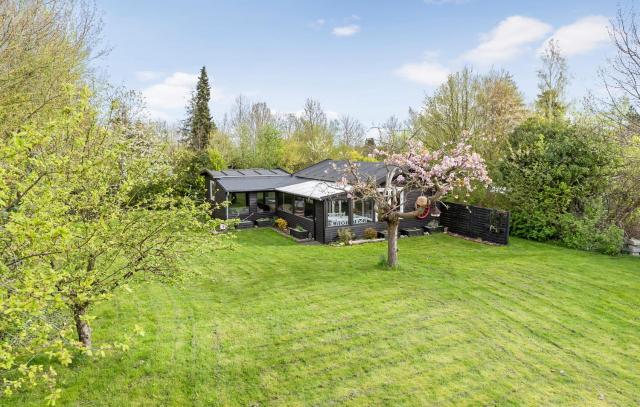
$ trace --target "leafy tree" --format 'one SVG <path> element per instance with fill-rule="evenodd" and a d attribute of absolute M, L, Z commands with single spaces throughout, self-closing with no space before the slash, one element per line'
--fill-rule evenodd
<path fill-rule="evenodd" d="M 524 120 L 526 113 L 523 97 L 509 73 L 502 71 L 491 71 L 484 75 L 475 75 L 469 67 L 459 72 L 449 75 L 448 80 L 443 84 L 430 96 L 425 99 L 422 111 L 413 115 L 413 127 L 416 135 L 428 148 L 437 148 L 443 143 L 457 142 L 463 133 L 468 135 L 471 144 L 488 162 L 493 177 L 497 174 L 492 165 L 505 154 L 508 135 Z"/>
<path fill-rule="evenodd" d="M 330 126 L 325 113 L 318 101 L 311 99 L 307 99 L 302 113 L 300 117 L 297 121 L 296 127 L 289 140 L 293 142 L 293 147 L 290 152 L 296 155 L 288 154 L 290 166 L 294 169 L 298 169 L 306 165 L 331 157 L 335 144 L 335 131 Z"/>
<path fill-rule="evenodd" d="M 280 132 L 275 126 L 269 124 L 262 127 L 258 133 L 256 148 L 257 154 L 256 167 L 273 168 L 279 167 L 282 163 L 284 155 L 284 147 Z"/>
<path fill-rule="evenodd" d="M 539 91 L 535 104 L 536 108 L 540 115 L 549 120 L 555 120 L 563 118 L 566 112 L 567 106 L 564 100 L 568 79 L 566 59 L 562 56 L 559 46 L 555 40 L 551 39 L 548 43 L 541 57 L 542 66 L 537 72 L 539 81 L 538 85 Z"/>
<path fill-rule="evenodd" d="M 615 151 L 607 136 L 594 127 L 580 124 L 572 124 L 565 121 L 551 121 L 541 118 L 530 118 L 513 132 L 510 138 L 510 155 L 501 163 L 501 171 L 504 177 L 504 185 L 512 214 L 512 234 L 538 241 L 561 239 L 561 216 L 566 213 L 581 217 L 585 212 L 588 201 L 603 195 L 616 164 Z"/>
<path fill-rule="evenodd" d="M 620 8 L 612 25 L 610 32 L 615 51 L 607 67 L 601 74 L 608 96 L 592 109 L 611 130 L 620 147 L 623 164 L 619 168 L 609 191 L 607 199 L 610 219 L 616 224 L 624 228 L 627 235 L 640 238 L 640 196 L 637 192 L 640 188 L 640 113 L 640 92 L 638 84 L 640 80 L 640 61 L 638 57 L 640 50 L 640 31 L 635 11 Z"/>
<path fill-rule="evenodd" d="M 200 71 L 195 91 L 187 107 L 187 118 L 184 124 L 184 131 L 190 147 L 196 151 L 204 151 L 209 145 L 209 140 L 211 133 L 216 127 L 211 116 L 209 108 L 210 96 L 210 87 L 206 69 L 203 65 Z"/>
<path fill-rule="evenodd" d="M 338 119 L 337 123 L 339 144 L 351 148 L 357 147 L 361 146 L 364 140 L 365 131 L 364 127 L 360 121 L 348 115 L 341 115 Z"/>
<path fill-rule="evenodd" d="M 479 155 L 471 151 L 471 147 L 463 137 L 460 142 L 454 145 L 446 145 L 435 151 L 429 151 L 415 142 L 410 143 L 408 152 L 402 153 L 390 153 L 380 152 L 387 169 L 384 187 L 380 188 L 376 181 L 359 172 L 358 162 L 348 162 L 343 169 L 344 174 L 338 185 L 347 194 L 348 198 L 373 200 L 378 214 L 378 219 L 387 223 L 388 231 L 388 245 L 387 266 L 396 267 L 398 263 L 397 254 L 397 238 L 400 219 L 419 216 L 425 209 L 439 201 L 442 197 L 457 189 L 472 191 L 477 183 L 489 184 L 491 182 L 482 159 Z M 406 213 L 402 211 L 404 204 L 401 197 L 403 191 L 421 191 L 426 197 L 426 201 L 418 204 L 416 211 Z"/>

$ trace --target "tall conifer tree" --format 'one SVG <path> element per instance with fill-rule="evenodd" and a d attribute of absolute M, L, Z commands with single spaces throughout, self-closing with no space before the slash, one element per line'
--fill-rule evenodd
<path fill-rule="evenodd" d="M 205 66 L 203 66 L 200 71 L 196 89 L 187 107 L 187 117 L 185 121 L 184 132 L 189 145 L 196 151 L 202 151 L 207 148 L 211 131 L 216 128 L 210 113 L 209 107 L 210 95 L 210 87 Z"/>

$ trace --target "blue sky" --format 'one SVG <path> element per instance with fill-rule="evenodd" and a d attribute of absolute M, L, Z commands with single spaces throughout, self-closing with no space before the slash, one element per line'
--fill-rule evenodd
<path fill-rule="evenodd" d="M 129 1 L 103 0 L 98 2 L 105 23 L 104 42 L 113 49 L 100 63 L 108 71 L 111 82 L 139 90 L 146 96 L 150 116 L 173 121 L 182 118 L 187 97 L 200 67 L 206 65 L 213 88 L 213 118 L 219 121 L 238 95 L 243 94 L 253 101 L 265 101 L 275 112 L 298 112 L 308 96 L 318 100 L 331 117 L 347 113 L 369 125 L 382 122 L 392 114 L 405 119 L 409 107 L 419 108 L 423 99 L 451 72 L 468 65 L 480 73 L 494 67 L 511 71 L 529 103 L 535 97 L 538 51 L 550 37 L 556 38 L 567 56 L 572 80 L 568 95 L 577 101 L 589 90 L 597 91 L 602 88 L 596 74 L 612 51 L 605 26 L 616 11 L 616 2 L 600 0 L 539 0 L 535 1 L 483 0 L 323 1 Z"/>

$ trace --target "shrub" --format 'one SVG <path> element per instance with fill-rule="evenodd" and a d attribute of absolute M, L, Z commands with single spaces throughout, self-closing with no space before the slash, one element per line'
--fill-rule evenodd
<path fill-rule="evenodd" d="M 366 239 L 373 239 L 377 238 L 378 234 L 377 230 L 373 228 L 369 227 L 364 230 L 363 234 Z"/>
<path fill-rule="evenodd" d="M 512 217 L 511 231 L 513 235 L 539 241 L 556 240 L 561 239 L 564 215 L 574 214 L 583 217 L 586 201 L 595 196 L 601 196 L 609 182 L 615 162 L 613 146 L 604 134 L 583 124 L 574 124 L 564 121 L 547 121 L 537 118 L 531 118 L 521 125 L 510 136 L 510 154 L 501 162 L 500 169 Z"/>
<path fill-rule="evenodd" d="M 350 244 L 351 240 L 353 240 L 355 236 L 351 230 L 347 228 L 343 228 L 338 230 L 338 241 L 347 245 Z"/>
<path fill-rule="evenodd" d="M 561 217 L 561 242 L 566 246 L 572 248 L 589 251 L 594 251 L 606 254 L 613 255 L 619 254 L 622 248 L 624 240 L 624 231 L 617 226 L 606 223 L 606 210 L 601 202 L 595 201 L 589 203 L 584 215 L 580 217 L 570 214 L 566 214 Z"/>
<path fill-rule="evenodd" d="M 285 231 L 287 231 L 288 225 L 288 224 L 286 220 L 282 218 L 277 218 L 275 221 L 275 226 L 280 230 L 284 232 Z"/>

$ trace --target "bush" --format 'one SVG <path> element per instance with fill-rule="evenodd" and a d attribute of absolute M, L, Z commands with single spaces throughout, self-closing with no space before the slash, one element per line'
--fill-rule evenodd
<path fill-rule="evenodd" d="M 373 239 L 377 238 L 378 234 L 377 230 L 373 228 L 369 227 L 364 230 L 363 234 L 366 239 Z"/>
<path fill-rule="evenodd" d="M 606 254 L 613 255 L 619 254 L 622 248 L 624 240 L 624 232 L 621 228 L 606 223 L 606 212 L 601 202 L 591 202 L 582 217 L 578 217 L 572 214 L 566 214 L 561 217 L 561 242 L 566 246 L 572 248 L 589 251 L 594 251 Z"/>
<path fill-rule="evenodd" d="M 338 230 L 338 241 L 347 245 L 349 245 L 352 239 L 353 241 L 354 237 L 354 233 L 350 230 L 352 229 L 344 228 L 343 228 Z"/>
<path fill-rule="evenodd" d="M 288 224 L 286 220 L 282 218 L 277 218 L 275 221 L 275 227 L 284 232 L 286 232 L 288 228 Z"/>
<path fill-rule="evenodd" d="M 510 154 L 501 162 L 500 169 L 512 218 L 511 233 L 516 236 L 539 241 L 556 240 L 561 239 L 564 215 L 583 216 L 586 202 L 593 197 L 602 196 L 611 178 L 616 161 L 612 144 L 603 133 L 586 125 L 569 123 L 564 121 L 548 121 L 538 118 L 531 118 L 521 125 L 510 136 Z"/>

